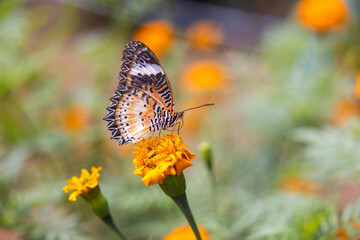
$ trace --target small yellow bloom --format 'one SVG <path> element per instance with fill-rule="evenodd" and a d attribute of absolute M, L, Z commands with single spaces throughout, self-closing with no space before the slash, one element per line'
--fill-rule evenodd
<path fill-rule="evenodd" d="M 307 180 L 295 175 L 291 175 L 284 178 L 281 184 L 281 189 L 288 192 L 300 193 L 302 194 L 311 195 L 319 193 L 320 189 L 320 186 L 318 182 L 312 181 Z"/>
<path fill-rule="evenodd" d="M 213 47 L 222 43 L 224 38 L 224 34 L 222 26 L 217 22 L 216 21 L 206 20 L 201 20 L 191 24 L 186 33 L 187 36 L 190 40 L 191 44 L 195 49 L 202 50 L 209 50 L 213 49 Z"/>
<path fill-rule="evenodd" d="M 359 106 L 357 102 L 353 100 L 343 100 L 336 105 L 334 110 L 332 114 L 332 122 L 336 125 L 342 125 L 352 118 L 356 117 L 360 117 L 360 111 Z"/>
<path fill-rule="evenodd" d="M 356 84 L 354 90 L 355 97 L 358 99 L 360 99 L 360 70 L 357 75 Z"/>
<path fill-rule="evenodd" d="M 164 134 L 158 141 L 158 137 L 154 138 L 143 139 L 134 149 L 133 153 L 135 157 L 133 163 L 136 168 L 134 174 L 143 177 L 142 180 L 146 186 L 152 185 L 158 183 L 162 184 L 167 175 L 180 175 L 183 170 L 188 167 L 193 166 L 191 162 L 195 157 L 195 154 L 190 152 L 186 147 L 188 146 L 180 139 L 180 136 L 176 136 L 171 133 L 169 134 Z"/>
<path fill-rule="evenodd" d="M 142 42 L 146 45 L 157 55 L 161 55 L 167 52 L 171 45 L 173 41 L 173 27 L 171 23 L 165 20 L 160 19 L 156 20 L 150 21 L 138 28 L 133 37 L 133 40 L 137 40 Z"/>
<path fill-rule="evenodd" d="M 213 90 L 217 90 L 224 84 L 227 77 L 227 72 L 224 66 L 216 61 L 210 60 L 201 60 L 194 63 L 187 67 L 182 74 L 181 79 L 185 86 L 187 90 L 196 92 Z"/>
<path fill-rule="evenodd" d="M 301 0 L 298 5 L 296 9 L 296 16 L 299 22 L 306 27 L 310 29 L 315 31 L 324 32 L 338 28 L 342 25 L 347 21 L 349 16 L 349 12 L 346 3 L 342 0 Z"/>
<path fill-rule="evenodd" d="M 68 199 L 70 200 L 68 201 L 76 201 L 78 196 L 81 195 L 86 198 L 90 196 L 91 196 L 94 191 L 99 191 L 98 188 L 99 178 L 100 174 L 99 173 L 102 169 L 101 165 L 99 168 L 93 167 L 91 169 L 91 175 L 86 169 L 82 169 L 80 178 L 74 176 L 69 180 L 67 182 L 67 186 L 63 187 L 63 192 L 67 193 L 74 190 L 70 195 Z"/>
<path fill-rule="evenodd" d="M 196 240 L 196 238 L 190 226 L 186 225 L 188 226 L 182 226 L 178 227 L 164 237 L 163 240 Z M 201 226 L 199 226 L 199 230 L 202 240 L 211 240 L 210 235 L 206 229 Z"/>
<path fill-rule="evenodd" d="M 62 114 L 62 119 L 63 125 L 68 132 L 75 133 L 82 131 L 88 124 L 89 122 L 89 115 L 90 115 L 86 107 L 78 104 L 74 104 L 63 109 Z"/>

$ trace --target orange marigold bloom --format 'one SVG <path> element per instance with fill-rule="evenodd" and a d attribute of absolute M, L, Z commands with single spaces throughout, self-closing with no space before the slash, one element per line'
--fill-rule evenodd
<path fill-rule="evenodd" d="M 309 195 L 316 194 L 319 192 L 319 184 L 315 182 L 304 179 L 298 176 L 290 175 L 292 176 L 289 176 L 285 177 L 281 184 L 281 189 L 282 189 L 289 192 L 300 193 Z"/>
<path fill-rule="evenodd" d="M 162 184 L 167 175 L 180 175 L 183 170 L 188 167 L 193 166 L 191 162 L 195 157 L 195 154 L 190 152 L 186 147 L 188 146 L 180 139 L 180 136 L 176 136 L 171 133 L 169 134 L 165 134 L 158 139 L 158 137 L 154 138 L 143 139 L 134 149 L 133 153 L 135 157 L 133 164 L 135 165 L 136 169 L 134 173 L 136 175 L 143 176 L 142 180 L 146 186 L 152 185 L 158 183 Z"/>
<path fill-rule="evenodd" d="M 102 169 L 101 165 L 99 168 L 93 167 L 91 169 L 91 175 L 86 169 L 82 169 L 80 178 L 74 176 L 69 180 L 67 182 L 67 186 L 63 187 L 63 192 L 67 193 L 74 190 L 70 195 L 68 199 L 70 200 L 68 201 L 76 201 L 78 196 L 81 195 L 86 198 L 87 197 L 94 193 L 94 191 L 99 191 L 98 187 L 100 174 L 99 173 Z"/>
<path fill-rule="evenodd" d="M 336 105 L 334 110 L 332 114 L 332 122 L 336 125 L 341 125 L 345 123 L 349 120 L 354 117 L 359 117 L 360 115 L 360 110 L 357 102 L 353 100 L 343 100 Z"/>
<path fill-rule="evenodd" d="M 335 235 L 336 239 L 339 240 L 353 240 L 358 239 L 354 237 L 356 236 L 351 236 L 346 230 L 346 229 L 342 227 L 338 229 Z M 351 224 L 352 228 L 357 231 L 358 235 L 360 232 L 359 233 L 360 228 L 360 223 L 358 223 L 354 221 L 352 221 Z"/>
<path fill-rule="evenodd" d="M 181 76 L 181 79 L 185 86 L 189 91 L 193 91 L 197 92 L 202 91 L 216 90 L 226 81 L 227 77 L 227 72 L 224 66 L 216 61 L 210 60 L 202 60 L 193 63 L 185 69 Z"/>
<path fill-rule="evenodd" d="M 301 24 L 310 29 L 316 31 L 323 32 L 331 30 L 336 28 L 344 24 L 348 19 L 349 14 L 346 3 L 342 0 L 301 0 L 298 5 L 296 11 L 296 15 Z"/>
<path fill-rule="evenodd" d="M 182 226 L 178 227 L 171 232 L 162 239 L 164 240 L 196 240 L 196 238 L 190 226 L 188 225 L 186 226 Z M 204 228 L 202 226 L 198 226 L 199 230 L 202 240 L 211 240 L 209 232 Z"/>
<path fill-rule="evenodd" d="M 170 47 L 173 41 L 173 27 L 171 23 L 165 20 L 161 19 L 150 21 L 138 28 L 133 37 L 133 40 L 137 40 L 142 42 L 148 46 L 156 55 L 161 55 L 165 53 Z"/>
<path fill-rule="evenodd" d="M 87 107 L 80 105 L 77 104 L 69 106 L 62 111 L 62 121 L 64 126 L 67 131 L 74 133 L 81 131 L 88 125 L 89 121 L 89 113 L 86 108 Z"/>
<path fill-rule="evenodd" d="M 357 99 L 360 99 L 360 70 L 357 75 L 356 83 L 355 86 L 354 90 L 355 96 Z"/>
<path fill-rule="evenodd" d="M 186 33 L 187 36 L 190 40 L 193 47 L 200 50 L 208 50 L 215 46 L 220 44 L 223 42 L 224 36 L 223 28 L 222 27 L 218 22 L 209 20 L 201 20 L 191 24 Z"/>

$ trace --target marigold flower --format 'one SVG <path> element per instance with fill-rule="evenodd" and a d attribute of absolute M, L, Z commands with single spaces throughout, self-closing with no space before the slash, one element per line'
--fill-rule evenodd
<path fill-rule="evenodd" d="M 125 240 L 127 239 L 118 228 L 114 222 L 110 211 L 108 203 L 106 199 L 103 195 L 100 190 L 99 183 L 99 173 L 102 169 L 101 165 L 99 168 L 93 167 L 91 169 L 91 175 L 86 169 L 82 169 L 80 178 L 74 176 L 69 180 L 67 182 L 67 186 L 63 187 L 63 190 L 66 194 L 70 191 L 75 191 L 69 195 L 69 201 L 76 201 L 78 196 L 81 195 L 88 205 L 96 215 L 116 233 L 120 238 Z"/>
<path fill-rule="evenodd" d="M 76 133 L 83 130 L 88 124 L 89 122 L 89 113 L 85 107 L 81 105 L 75 104 L 70 106 L 69 106 L 62 111 L 62 119 L 63 125 L 67 131 L 71 132 L 72 133 Z"/>
<path fill-rule="evenodd" d="M 165 53 L 170 47 L 173 41 L 173 27 L 171 23 L 165 20 L 160 19 L 156 20 L 150 21 L 138 28 L 133 37 L 133 40 L 137 40 L 142 42 L 146 44 L 156 55 L 161 55 Z"/>
<path fill-rule="evenodd" d="M 163 240 L 185 240 L 183 239 L 190 240 L 196 240 L 196 238 L 190 226 L 186 225 L 188 226 L 182 226 L 178 227 L 164 237 Z M 209 232 L 204 228 L 202 226 L 198 226 L 199 230 L 202 240 L 211 240 Z"/>
<path fill-rule="evenodd" d="M 353 240 L 355 236 L 349 234 L 344 227 L 340 227 L 335 234 L 336 239 L 339 240 Z M 350 223 L 352 228 L 358 233 L 359 233 L 360 227 L 360 223 L 358 223 L 354 221 L 353 221 Z"/>
<path fill-rule="evenodd" d="M 74 176 L 70 179 L 67 182 L 67 186 L 63 187 L 63 192 L 67 193 L 74 190 L 70 195 L 68 199 L 70 200 L 68 201 L 76 201 L 78 196 L 81 195 L 86 198 L 91 196 L 94 192 L 94 191 L 98 191 L 98 185 L 99 181 L 98 180 L 100 175 L 99 173 L 102 169 L 101 165 L 99 168 L 93 167 L 91 169 L 91 175 L 86 169 L 82 169 L 80 178 Z"/>
<path fill-rule="evenodd" d="M 158 139 L 158 137 L 154 138 L 143 139 L 134 149 L 133 153 L 135 157 L 133 164 L 135 165 L 136 169 L 134 173 L 136 175 L 143 176 L 142 180 L 146 186 L 152 185 L 158 183 L 162 184 L 167 175 L 180 175 L 183 170 L 188 167 L 193 166 L 191 162 L 195 157 L 195 154 L 190 152 L 186 147 L 188 146 L 180 139 L 180 136 L 176 136 L 171 133 L 169 134 L 165 134 Z"/>
<path fill-rule="evenodd" d="M 336 28 L 344 24 L 348 19 L 349 14 L 346 3 L 342 0 L 301 0 L 298 5 L 296 9 L 296 16 L 299 22 L 306 27 L 312 30 L 321 32 L 325 32 Z"/>
<path fill-rule="evenodd" d="M 357 102 L 353 100 L 343 100 L 336 105 L 334 110 L 332 114 L 332 122 L 336 125 L 340 125 L 344 124 L 349 120 L 354 117 L 359 117 L 360 115 L 360 110 Z"/>
<path fill-rule="evenodd" d="M 193 91 L 197 92 L 202 91 L 206 91 L 218 89 L 225 81 L 227 77 L 227 72 L 224 66 L 216 61 L 210 60 L 201 60 L 194 63 L 187 67 L 182 74 L 181 79 L 185 86 L 189 91 Z"/>
<path fill-rule="evenodd" d="M 356 84 L 355 83 L 354 93 L 356 98 L 359 99 L 360 99 L 360 70 L 357 75 Z"/>
<path fill-rule="evenodd" d="M 216 21 L 206 20 L 202 20 L 194 23 L 190 25 L 186 32 L 187 37 L 190 39 L 191 44 L 195 49 L 202 50 L 208 50 L 212 49 L 215 45 L 218 45 L 222 43 L 224 38 L 224 34 L 222 26 L 217 22 Z"/>
<path fill-rule="evenodd" d="M 281 184 L 281 188 L 285 191 L 297 193 L 303 193 L 301 194 L 311 195 L 319 193 L 319 184 L 316 182 L 307 180 L 302 178 L 298 176 L 291 175 L 286 177 L 285 177 Z"/>

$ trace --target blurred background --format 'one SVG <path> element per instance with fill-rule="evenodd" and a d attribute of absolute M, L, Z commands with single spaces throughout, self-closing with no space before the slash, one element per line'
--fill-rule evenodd
<path fill-rule="evenodd" d="M 175 109 L 179 111 L 202 104 L 215 102 L 214 106 L 186 112 L 184 126 L 181 130 L 182 138 L 197 155 L 193 166 L 185 171 L 188 197 L 196 222 L 208 231 L 211 239 L 360 239 L 360 17 L 360 1 L 354 0 L 245 0 L 241 1 L 129 0 L 1 0 L 0 5 L 0 239 L 116 239 L 116 235 L 91 212 L 83 199 L 70 203 L 62 190 L 68 178 L 79 175 L 82 168 L 89 169 L 93 166 L 103 166 L 99 184 L 109 203 L 115 221 L 128 239 L 161 239 L 178 226 L 186 224 L 185 219 L 175 205 L 156 185 L 146 188 L 139 177 L 133 175 L 133 144 L 120 147 L 111 135 L 102 119 L 107 113 L 106 109 L 117 85 L 123 47 L 132 40 L 140 40 L 149 46 L 159 58 L 171 82 L 175 98 Z M 213 169 L 209 170 L 198 147 L 204 142 L 210 144 L 213 155 Z"/>

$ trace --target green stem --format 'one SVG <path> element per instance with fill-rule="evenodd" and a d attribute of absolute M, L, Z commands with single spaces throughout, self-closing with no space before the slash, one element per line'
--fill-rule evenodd
<path fill-rule="evenodd" d="M 187 200 L 186 193 L 183 194 L 178 196 L 172 197 L 171 197 L 180 209 L 186 218 L 195 235 L 197 239 L 197 240 L 201 240 L 201 237 L 197 226 L 194 218 L 190 209 L 190 207 Z"/>
<path fill-rule="evenodd" d="M 112 217 L 111 214 L 109 214 L 103 218 L 102 219 L 108 226 L 116 232 L 121 239 L 126 240 L 127 240 L 127 239 L 117 227 L 114 222 Z"/>

